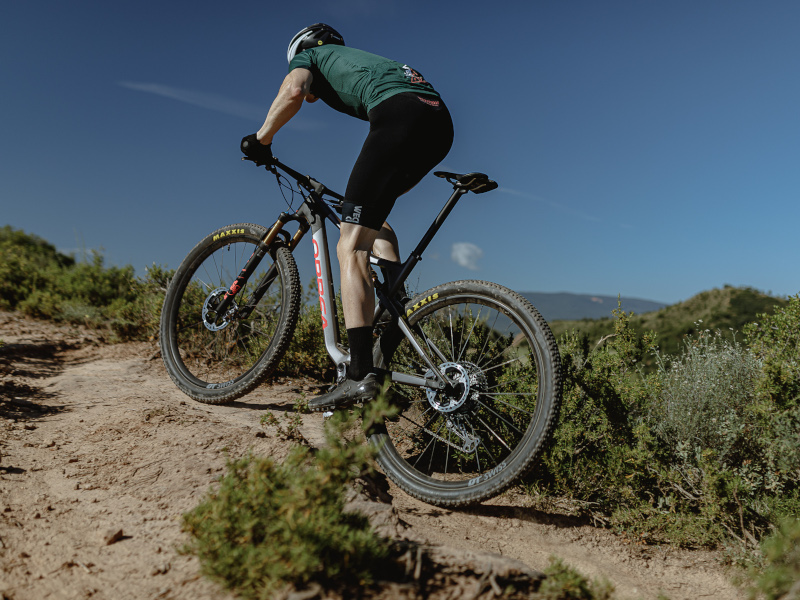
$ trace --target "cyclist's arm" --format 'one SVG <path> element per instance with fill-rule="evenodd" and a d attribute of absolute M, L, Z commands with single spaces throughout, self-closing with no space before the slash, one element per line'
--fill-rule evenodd
<path fill-rule="evenodd" d="M 286 76 L 276 97 L 271 106 L 263 126 L 257 133 L 257 137 L 262 144 L 270 144 L 277 131 L 287 123 L 300 109 L 304 100 L 312 102 L 317 99 L 310 93 L 312 78 L 312 74 L 310 70 L 302 68 L 296 68 Z"/>

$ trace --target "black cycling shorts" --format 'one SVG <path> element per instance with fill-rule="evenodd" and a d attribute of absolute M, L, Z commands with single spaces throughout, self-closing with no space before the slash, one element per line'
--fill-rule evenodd
<path fill-rule="evenodd" d="M 345 195 L 342 218 L 343 222 L 355 223 L 378 231 L 389 214 L 397 198 L 412 188 L 448 154 L 453 142 L 453 125 L 448 109 L 440 99 L 411 92 L 406 92 L 390 97 L 371 110 L 368 115 L 370 130 L 350 176 Z"/>

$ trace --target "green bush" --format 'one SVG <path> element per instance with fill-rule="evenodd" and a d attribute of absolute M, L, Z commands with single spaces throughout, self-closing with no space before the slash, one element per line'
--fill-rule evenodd
<path fill-rule="evenodd" d="M 684 338 L 688 335 L 693 335 L 704 329 L 721 330 L 726 337 L 730 331 L 743 331 L 745 326 L 762 317 L 764 313 L 771 314 L 788 303 L 784 299 L 767 295 L 752 288 L 726 286 L 722 288 L 704 291 L 682 302 L 643 314 L 631 316 L 630 324 L 636 331 L 643 332 L 653 331 L 657 334 L 661 352 L 667 354 L 678 354 L 682 351 Z M 614 318 L 571 321 L 557 321 L 552 324 L 553 330 L 559 337 L 565 333 L 576 330 L 595 341 L 608 334 L 613 332 Z M 653 365 L 646 357 L 648 369 Z"/>
<path fill-rule="evenodd" d="M 534 597 L 537 600 L 612 600 L 614 587 L 607 580 L 590 581 L 574 569 L 564 564 L 562 560 L 551 556 L 549 565 L 544 572 L 546 576 Z"/>
<path fill-rule="evenodd" d="M 764 363 L 763 376 L 759 382 L 759 392 L 778 406 L 789 407 L 800 405 L 800 294 L 790 298 L 787 306 L 779 309 L 773 314 L 760 314 L 760 321 L 745 328 L 745 332 L 750 339 L 750 345 L 754 352 Z"/>
<path fill-rule="evenodd" d="M 784 521 L 775 533 L 765 539 L 761 545 L 764 562 L 763 568 L 751 571 L 753 582 L 751 589 L 751 598 L 755 598 L 761 595 L 769 600 L 777 600 L 781 598 L 800 598 L 800 520 L 793 519 Z"/>
<path fill-rule="evenodd" d="M 0 308 L 14 310 L 20 302 L 38 290 L 47 286 L 51 275 L 76 264 L 74 258 L 58 252 L 55 247 L 37 236 L 28 234 L 7 225 L 0 229 Z"/>
<path fill-rule="evenodd" d="M 529 481 L 541 490 L 549 494 L 569 497 L 587 506 L 594 506 L 606 513 L 621 504 L 626 505 L 637 500 L 641 482 L 635 467 L 650 457 L 641 453 L 637 445 L 637 434 L 632 416 L 645 396 L 646 385 L 635 368 L 651 341 L 650 337 L 642 341 L 629 326 L 629 315 L 619 309 L 613 312 L 616 317 L 614 333 L 590 350 L 587 337 L 569 333 L 560 339 L 563 385 L 563 401 L 560 421 L 549 449 L 543 457 L 541 469 L 535 471 Z"/>
<path fill-rule="evenodd" d="M 697 525 L 693 533 L 708 543 L 721 542 L 728 534 L 751 544 L 770 519 L 764 508 L 764 499 L 782 489 L 785 482 L 777 479 L 760 435 L 756 390 L 761 365 L 752 352 L 737 341 L 719 333 L 702 330 L 686 340 L 683 355 L 673 359 L 656 353 L 658 387 L 654 391 L 642 417 L 655 438 L 660 462 L 649 467 L 656 476 L 659 507 L 682 517 L 684 522 Z M 682 520 L 672 519 L 677 529 Z"/>
<path fill-rule="evenodd" d="M 794 319 L 794 300 L 787 310 L 766 318 L 758 332 L 771 337 L 760 345 L 761 355 L 737 341 L 735 335 L 703 330 L 686 338 L 682 355 L 669 357 L 654 348 L 652 335 L 639 336 L 631 327 L 629 316 L 617 309 L 614 333 L 592 349 L 585 336 L 565 335 L 560 339 L 564 380 L 562 418 L 540 468 L 527 481 L 537 493 L 571 498 L 580 509 L 609 524 L 654 541 L 666 541 L 683 546 L 717 546 L 735 538 L 752 549 L 773 524 L 788 515 L 800 513 L 800 410 L 791 398 L 794 383 L 791 358 L 800 329 Z M 640 366 L 649 348 L 656 370 L 646 374 Z M 777 366 L 772 372 L 762 368 L 770 360 Z M 776 401 L 777 389 L 784 395 Z"/>
<path fill-rule="evenodd" d="M 359 515 L 343 512 L 345 485 L 372 469 L 373 448 L 363 443 L 363 435 L 355 442 L 348 442 L 344 433 L 354 427 L 356 416 L 346 411 L 337 411 L 334 417 L 326 422 L 327 446 L 312 456 L 308 449 L 296 446 L 282 465 L 269 459 L 251 456 L 229 463 L 227 473 L 199 506 L 184 516 L 183 528 L 192 537 L 185 550 L 198 556 L 205 574 L 245 598 L 269 598 L 275 591 L 288 585 L 301 587 L 314 580 L 331 586 L 369 583 L 381 560 L 388 556 L 388 543 L 373 532 L 365 518 Z M 370 403 L 364 420 L 367 427 L 388 410 L 385 402 Z"/>
<path fill-rule="evenodd" d="M 37 237 L 6 226 L 0 229 L 0 308 L 17 310 L 32 317 L 86 325 L 94 328 L 107 330 L 113 339 L 147 339 L 156 335 L 161 302 L 171 273 L 158 266 L 149 269 L 144 281 L 136 277 L 132 266 L 106 268 L 102 254 L 92 251 L 88 260 L 77 262 L 71 257 L 58 252 L 52 245 Z"/>

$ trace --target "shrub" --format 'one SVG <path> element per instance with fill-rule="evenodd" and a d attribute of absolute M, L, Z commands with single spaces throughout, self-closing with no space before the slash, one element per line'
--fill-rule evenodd
<path fill-rule="evenodd" d="M 607 580 L 590 581 L 574 569 L 564 564 L 562 560 L 551 556 L 549 565 L 544 572 L 546 576 L 534 597 L 537 600 L 612 600 L 614 588 Z"/>
<path fill-rule="evenodd" d="M 282 465 L 270 459 L 251 456 L 229 463 L 227 473 L 199 506 L 184 516 L 183 528 L 192 538 L 184 550 L 198 555 L 204 573 L 245 598 L 265 598 L 286 585 L 300 587 L 314 580 L 335 585 L 345 583 L 369 583 L 378 561 L 388 556 L 388 543 L 374 534 L 364 516 L 343 512 L 345 485 L 372 469 L 373 448 L 363 443 L 363 436 L 354 444 L 346 440 L 343 433 L 352 428 L 356 417 L 345 411 L 339 411 L 326 424 L 327 447 L 312 455 L 306 448 L 295 447 Z M 365 419 L 365 427 L 387 410 L 385 402 L 370 403 Z"/>
<path fill-rule="evenodd" d="M 144 279 L 136 278 L 133 266 L 117 267 L 106 267 L 101 252 L 92 250 L 86 260 L 76 262 L 74 258 L 58 252 L 55 247 L 36 236 L 5 226 L 0 231 L 0 308 L 15 309 L 32 317 L 79 324 L 107 331 L 113 339 L 154 339 L 157 334 L 160 309 L 167 284 L 173 272 L 154 266 L 148 270 Z"/>
<path fill-rule="evenodd" d="M 0 229 L 0 308 L 15 309 L 21 301 L 48 284 L 50 277 L 61 270 L 71 267 L 75 262 L 74 258 L 57 251 L 54 246 L 37 236 L 29 234 L 6 225 Z"/>
<path fill-rule="evenodd" d="M 601 341 L 595 348 L 590 349 L 588 339 L 574 334 L 562 336 L 560 343 L 563 383 L 563 400 L 560 422 L 550 447 L 543 457 L 541 468 L 528 480 L 549 494 L 566 496 L 606 512 L 621 504 L 628 504 L 638 497 L 640 483 L 634 466 L 647 459 L 637 449 L 635 424 L 631 416 L 645 394 L 646 385 L 635 369 L 652 338 L 639 339 L 629 327 L 629 315 L 617 308 L 614 333 Z"/>
<path fill-rule="evenodd" d="M 789 407 L 800 405 L 800 294 L 790 298 L 787 306 L 779 309 L 773 314 L 759 314 L 761 320 L 744 329 L 750 340 L 750 345 L 754 352 L 764 363 L 763 376 L 759 382 L 759 392 L 778 406 Z"/>
<path fill-rule="evenodd" d="M 764 540 L 761 545 L 764 561 L 764 569 L 752 571 L 753 585 L 751 589 L 751 598 L 757 597 L 760 593 L 769 600 L 777 600 L 781 598 L 795 598 L 800 597 L 800 520 L 785 520 L 775 533 Z"/>
<path fill-rule="evenodd" d="M 734 335 L 704 330 L 686 338 L 682 355 L 670 358 L 653 348 L 655 371 L 645 375 L 641 362 L 653 340 L 651 336 L 639 337 L 631 328 L 629 315 L 617 309 L 614 333 L 592 349 L 585 336 L 566 335 L 559 339 L 564 379 L 562 418 L 539 470 L 527 479 L 534 491 L 573 499 L 577 508 L 608 524 L 655 541 L 667 541 L 683 546 L 715 546 L 735 538 L 752 548 L 772 524 L 800 510 L 800 409 L 790 401 L 773 402 L 775 377 L 764 384 L 762 366 L 770 359 L 781 366 L 781 390 L 791 389 L 792 374 L 783 363 L 788 362 L 799 327 L 792 321 L 787 332 L 788 309 L 759 330 L 784 341 L 783 345 L 765 341 L 761 355 L 744 346 Z"/>

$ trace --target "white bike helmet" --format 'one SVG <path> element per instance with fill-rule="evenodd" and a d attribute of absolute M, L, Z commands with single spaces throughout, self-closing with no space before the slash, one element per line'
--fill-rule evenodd
<path fill-rule="evenodd" d="M 343 38 L 335 29 L 323 23 L 317 23 L 306 28 L 297 33 L 292 39 L 289 45 L 287 53 L 287 59 L 289 62 L 301 51 L 327 44 L 341 45 L 345 45 Z"/>

